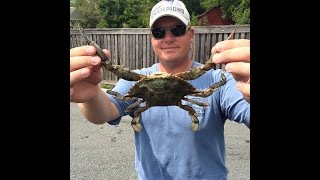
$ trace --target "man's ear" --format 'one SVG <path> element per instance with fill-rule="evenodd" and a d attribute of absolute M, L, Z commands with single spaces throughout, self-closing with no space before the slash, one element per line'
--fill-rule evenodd
<path fill-rule="evenodd" d="M 191 27 L 189 30 L 189 35 L 191 36 L 190 41 L 193 42 L 194 34 L 194 28 Z"/>

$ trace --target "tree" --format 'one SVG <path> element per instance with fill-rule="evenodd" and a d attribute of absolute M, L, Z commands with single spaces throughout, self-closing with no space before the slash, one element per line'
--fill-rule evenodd
<path fill-rule="evenodd" d="M 86 20 L 83 24 L 84 27 L 89 27 L 96 28 L 94 27 L 103 28 L 107 27 L 110 28 L 135 27 L 148 27 L 149 16 L 152 5 L 155 0 L 126 0 L 128 1 L 120 0 L 70 0 L 70 5 L 72 4 L 76 7 L 78 7 L 79 11 L 85 16 Z"/>
<path fill-rule="evenodd" d="M 75 5 L 76 0 L 70 0 L 70 7 L 74 7 Z"/>
<path fill-rule="evenodd" d="M 250 24 L 250 0 L 204 0 L 200 2 L 201 6 L 208 10 L 209 8 L 220 6 L 226 18 L 230 18 L 237 24 Z"/>
<path fill-rule="evenodd" d="M 86 19 L 82 22 L 80 22 L 80 25 L 85 28 L 96 28 L 98 24 L 103 24 L 103 19 L 102 14 L 97 2 L 99 0 L 70 0 L 70 4 L 73 4 L 81 13 L 85 18 Z"/>
<path fill-rule="evenodd" d="M 130 28 L 139 27 L 147 27 L 148 25 L 148 19 L 147 19 L 150 13 L 150 7 L 151 1 L 149 0 L 129 0 L 125 1 L 121 0 L 100 0 L 99 4 L 101 9 L 104 13 L 104 18 L 107 23 L 108 28 L 109 27 L 132 27 Z"/>
<path fill-rule="evenodd" d="M 83 28 L 121 28 L 126 27 L 130 28 L 145 27 L 149 27 L 149 19 L 151 8 L 160 0 L 126 0 L 128 1 L 120 0 L 70 0 L 70 6 L 73 6 L 77 8 L 85 18 L 85 21 L 79 23 Z M 184 0 L 185 5 L 189 12 L 191 17 L 191 25 L 198 25 L 198 16 L 204 12 L 204 11 L 216 6 L 220 6 L 226 18 L 230 18 L 237 24 L 250 24 L 250 0 Z"/>
<path fill-rule="evenodd" d="M 99 0 L 99 7 L 103 13 L 102 12 L 102 17 L 106 23 L 106 27 L 111 28 L 122 27 L 122 23 L 125 21 L 124 18 L 123 13 L 126 3 L 125 1 L 117 0 Z"/>
<path fill-rule="evenodd" d="M 190 16 L 191 21 L 191 25 L 195 26 L 198 25 L 198 16 L 204 12 L 205 10 L 206 9 L 202 7 L 200 3 L 201 0 L 185 0 L 183 1 L 186 6 L 187 10 L 188 9 Z"/>
<path fill-rule="evenodd" d="M 242 0 L 239 6 L 235 8 L 233 12 L 232 17 L 237 24 L 250 24 L 250 0 Z"/>

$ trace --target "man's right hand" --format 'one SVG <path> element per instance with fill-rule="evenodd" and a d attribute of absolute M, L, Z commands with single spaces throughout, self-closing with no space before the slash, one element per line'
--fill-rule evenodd
<path fill-rule="evenodd" d="M 82 103 L 87 102 L 94 98 L 97 93 L 101 89 L 98 84 L 102 81 L 103 77 L 103 73 L 100 65 L 101 61 L 100 57 L 96 56 L 96 49 L 92 46 L 80 46 L 82 47 L 77 47 L 70 49 L 70 102 Z M 104 50 L 107 56 L 111 54 L 106 50 Z"/>

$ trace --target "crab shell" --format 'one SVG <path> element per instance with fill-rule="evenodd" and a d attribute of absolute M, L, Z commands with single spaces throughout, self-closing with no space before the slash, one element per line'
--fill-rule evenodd
<path fill-rule="evenodd" d="M 125 97 L 134 97 L 141 98 L 146 101 L 147 107 L 158 106 L 163 106 L 178 105 L 184 97 L 184 96 L 194 94 L 200 92 L 194 87 L 186 81 L 172 74 L 164 73 L 155 73 L 151 75 L 144 78 L 140 80 L 130 89 L 128 93 Z"/>

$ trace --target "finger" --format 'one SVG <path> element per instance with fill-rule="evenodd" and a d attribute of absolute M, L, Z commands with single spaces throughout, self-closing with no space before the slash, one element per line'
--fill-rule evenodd
<path fill-rule="evenodd" d="M 230 73 L 235 74 L 242 76 L 249 77 L 250 75 L 250 63 L 238 62 L 232 62 L 234 63 L 230 63 L 226 64 L 225 69 L 226 71 Z"/>
<path fill-rule="evenodd" d="M 231 62 L 238 62 L 242 61 L 246 62 L 250 62 L 250 47 L 240 47 L 236 48 L 225 50 L 219 53 L 214 54 L 212 58 L 212 60 L 214 63 L 221 64 L 225 64 Z"/>
<path fill-rule="evenodd" d="M 78 70 L 77 70 L 70 73 L 70 86 L 73 86 L 75 83 L 80 81 L 89 76 L 90 76 L 91 72 L 90 68 L 83 68 Z"/>
<path fill-rule="evenodd" d="M 249 83 L 250 85 L 250 77 L 248 76 L 244 76 L 236 74 L 232 74 L 232 75 L 237 82 L 241 81 L 242 82 Z"/>
<path fill-rule="evenodd" d="M 214 47 L 212 49 L 212 53 L 217 53 L 221 52 L 225 50 L 241 47 L 250 47 L 250 40 L 246 39 L 235 39 L 231 40 L 227 40 L 221 41 L 216 43 Z"/>
<path fill-rule="evenodd" d="M 236 87 L 237 85 L 238 90 L 242 93 L 246 101 L 250 102 L 250 84 L 249 84 L 242 82 L 237 82 Z"/>
<path fill-rule="evenodd" d="M 70 57 L 70 72 L 71 72 L 78 69 L 90 66 L 95 66 L 99 64 L 100 64 L 101 60 L 102 59 L 98 56 L 77 56 L 73 57 Z"/>
<path fill-rule="evenodd" d="M 74 88 L 72 87 L 70 87 L 70 95 L 71 97 L 74 93 Z"/>
<path fill-rule="evenodd" d="M 109 59 L 111 55 L 109 50 L 105 49 L 103 49 L 104 53 L 106 54 Z"/>
<path fill-rule="evenodd" d="M 80 46 L 82 47 L 77 47 L 70 49 L 70 57 L 75 56 L 90 56 L 95 55 L 96 51 L 94 46 Z"/>

